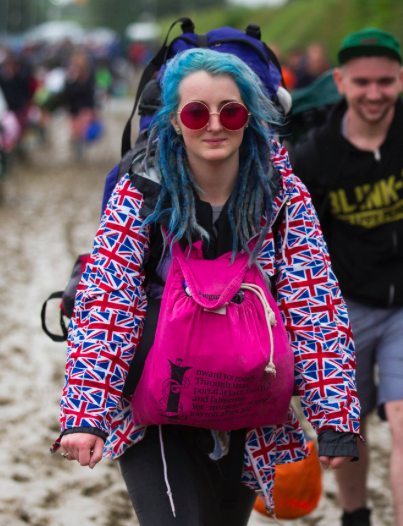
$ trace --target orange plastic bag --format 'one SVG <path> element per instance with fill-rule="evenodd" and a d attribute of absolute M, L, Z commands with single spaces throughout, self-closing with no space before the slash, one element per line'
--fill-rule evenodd
<path fill-rule="evenodd" d="M 313 441 L 308 441 L 308 447 L 311 453 L 306 459 L 292 463 L 286 464 L 280 464 L 276 466 L 276 473 L 275 484 L 273 490 L 273 495 L 276 517 L 280 519 L 294 519 L 302 517 L 312 512 L 318 504 L 322 493 L 322 473 L 316 448 Z M 261 498 L 258 497 L 255 504 L 254 509 L 260 513 L 270 517 Z"/>

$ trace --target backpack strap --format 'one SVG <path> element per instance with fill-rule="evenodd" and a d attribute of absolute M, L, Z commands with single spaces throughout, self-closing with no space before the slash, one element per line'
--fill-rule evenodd
<path fill-rule="evenodd" d="M 129 396 L 133 395 L 141 377 L 148 354 L 154 342 L 162 299 L 147 297 L 147 311 L 139 344 L 135 354 L 131 362 L 124 386 L 123 391 L 123 396 Z M 144 267 L 145 277 L 143 287 L 146 287 L 150 281 L 158 285 L 164 286 L 165 282 L 162 279 L 156 272 L 161 256 L 161 249 L 163 245 L 163 238 L 161 230 L 158 224 L 151 226 L 150 239 L 150 252 L 148 260 Z"/>
<path fill-rule="evenodd" d="M 209 48 L 207 36 L 206 34 L 197 34 L 197 46 L 200 48 Z"/>
<path fill-rule="evenodd" d="M 284 202 L 281 207 L 273 224 L 271 229 L 273 234 L 274 242 L 275 244 L 279 229 L 281 224 L 284 216 L 285 206 L 286 208 L 286 202 Z"/>
<path fill-rule="evenodd" d="M 276 255 L 277 253 L 277 247 L 276 240 L 279 230 L 280 226 L 282 222 L 287 204 L 286 200 L 282 205 L 272 226 L 273 237 Z M 271 291 L 275 299 L 277 295 L 276 290 L 275 282 L 276 274 L 270 277 Z M 299 396 L 299 392 L 295 383 L 294 386 L 292 396 Z"/>
<path fill-rule="evenodd" d="M 267 54 L 270 60 L 276 67 L 280 73 L 281 75 L 281 82 L 284 88 L 287 89 L 286 83 L 285 83 L 282 71 L 282 68 L 280 63 L 276 55 L 270 47 L 265 43 L 263 43 Z"/>
<path fill-rule="evenodd" d="M 276 257 L 278 255 L 277 242 L 277 238 L 279 231 L 280 226 L 283 220 L 286 207 L 286 200 L 282 205 L 279 211 L 275 220 L 272 225 L 271 229 L 273 234 L 273 240 L 275 252 Z M 272 294 L 275 299 L 277 299 L 276 287 L 275 284 L 277 272 L 269 278 L 270 282 L 270 289 Z"/>
<path fill-rule="evenodd" d="M 156 55 L 147 66 L 144 71 L 141 78 L 137 92 L 134 105 L 130 116 L 125 126 L 122 137 L 121 152 L 122 158 L 131 148 L 131 128 L 132 120 L 142 93 L 146 85 L 152 78 L 155 73 L 159 71 L 165 60 L 168 47 L 167 44 L 169 35 L 174 26 L 179 22 L 181 22 L 182 33 L 194 33 L 194 25 L 190 18 L 185 17 L 181 17 L 172 24 L 160 49 Z"/>
<path fill-rule="evenodd" d="M 145 275 L 145 279 L 143 285 L 144 288 L 151 282 L 157 285 L 165 286 L 165 283 L 162 279 L 157 273 L 157 269 L 161 258 L 164 242 L 160 226 L 159 224 L 151 226 L 150 241 L 150 253 L 147 262 L 144 267 Z"/>
<path fill-rule="evenodd" d="M 283 77 L 281 65 L 277 57 L 271 48 L 268 47 L 266 43 L 263 43 L 266 51 L 270 59 L 280 72 L 281 76 L 282 85 L 286 89 L 286 85 Z M 256 24 L 249 24 L 245 29 L 245 34 L 258 40 L 261 40 L 261 32 L 260 27 Z"/>
<path fill-rule="evenodd" d="M 64 321 L 62 309 L 60 307 L 60 324 L 62 331 L 63 335 L 58 335 L 53 333 L 48 330 L 46 323 L 46 310 L 48 301 L 58 298 L 61 299 L 64 291 L 58 291 L 51 294 L 44 303 L 42 307 L 41 314 L 42 329 L 53 341 L 58 342 L 62 342 L 67 341 L 68 334 L 68 330 Z"/>
<path fill-rule="evenodd" d="M 141 336 L 140 341 L 135 354 L 132 359 L 123 389 L 123 396 L 129 396 L 133 395 L 140 380 L 148 354 L 154 342 L 162 299 L 148 298 L 146 315 Z"/>

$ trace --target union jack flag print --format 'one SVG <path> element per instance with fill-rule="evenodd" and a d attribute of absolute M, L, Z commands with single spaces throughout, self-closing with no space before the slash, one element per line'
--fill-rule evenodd
<path fill-rule="evenodd" d="M 146 429 L 140 422 L 134 422 L 130 407 L 131 397 L 122 397 L 122 391 L 131 360 L 139 344 L 148 301 L 143 286 L 144 277 L 143 264 L 149 252 L 149 230 L 139 212 L 143 203 L 143 195 L 132 185 L 127 174 L 117 186 L 106 210 L 95 238 L 94 247 L 77 291 L 74 314 L 70 325 L 65 383 L 61 403 L 61 430 L 76 427 L 96 427 L 107 435 L 103 456 L 116 459 L 128 448 L 143 438 Z M 273 222 L 285 202 L 286 210 L 276 240 L 269 230 L 257 260 L 269 277 L 275 276 L 277 300 L 295 357 L 295 381 L 305 414 L 318 433 L 323 429 L 359 433 L 359 403 L 356 395 L 354 345 L 346 308 L 330 264 L 330 259 L 310 197 L 304 185 L 293 175 L 286 150 L 273 141 L 272 150 L 272 163 L 282 174 L 283 186 L 273 203 Z M 248 430 L 244 459 L 243 482 L 254 490 L 260 489 L 268 507 L 272 507 L 271 492 L 276 464 L 296 461 L 308 455 L 302 428 L 290 408 L 287 421 L 280 425 Z M 53 452 L 60 446 L 59 439 L 53 446 Z"/>

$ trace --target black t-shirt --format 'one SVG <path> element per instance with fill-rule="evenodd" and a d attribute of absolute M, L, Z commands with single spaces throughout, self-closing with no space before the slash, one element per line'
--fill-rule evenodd
<path fill-rule="evenodd" d="M 71 81 L 67 81 L 63 95 L 63 100 L 67 107 L 70 114 L 74 115 L 78 115 L 82 109 L 94 109 L 95 105 L 95 81 L 93 75 L 90 75 L 87 80 L 81 81 L 77 80 Z"/>
<path fill-rule="evenodd" d="M 307 186 L 319 215 L 324 235 L 328 245 L 334 271 L 339 281 L 341 290 L 344 295 L 362 303 L 382 307 L 403 304 L 403 103 L 399 98 L 393 120 L 386 139 L 377 152 L 364 151 L 357 148 L 344 138 L 341 131 L 343 117 L 347 109 L 345 101 L 341 101 L 335 108 L 325 126 L 309 134 L 307 138 L 299 143 L 291 154 L 294 172 Z"/>

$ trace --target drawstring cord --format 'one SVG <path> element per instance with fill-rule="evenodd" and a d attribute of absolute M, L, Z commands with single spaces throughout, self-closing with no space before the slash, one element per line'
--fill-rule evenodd
<path fill-rule="evenodd" d="M 276 370 L 275 365 L 273 361 L 274 347 L 272 330 L 271 325 L 277 325 L 277 321 L 275 317 L 275 314 L 271 308 L 265 295 L 262 288 L 254 284 L 249 283 L 247 284 L 243 283 L 240 288 L 246 290 L 248 290 L 255 293 L 259 299 L 262 304 L 264 311 L 270 339 L 270 356 L 269 361 L 265 368 L 265 372 L 269 373 L 276 374 Z"/>
<path fill-rule="evenodd" d="M 164 477 L 167 489 L 167 494 L 169 498 L 171 506 L 171 509 L 174 517 L 176 517 L 175 508 L 172 494 L 170 486 L 168 479 L 167 470 L 167 466 L 165 457 L 163 440 L 162 435 L 162 430 L 161 425 L 158 426 L 159 430 L 159 437 L 161 449 L 161 454 L 163 463 L 164 473 Z"/>

